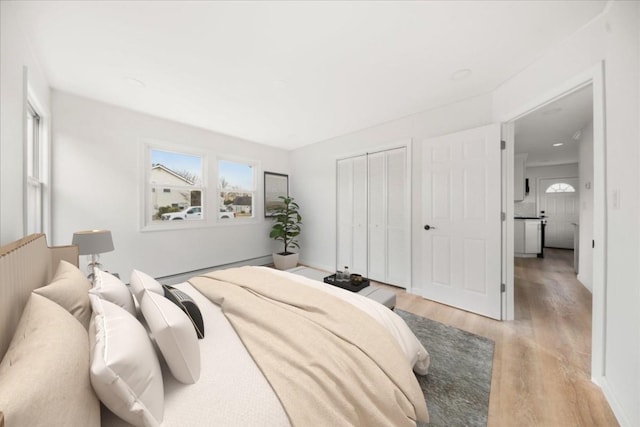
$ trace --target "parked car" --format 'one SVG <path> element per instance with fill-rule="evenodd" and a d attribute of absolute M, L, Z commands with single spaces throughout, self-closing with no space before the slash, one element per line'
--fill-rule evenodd
<path fill-rule="evenodd" d="M 219 213 L 219 218 L 222 219 L 227 219 L 234 218 L 235 216 L 235 212 L 231 211 L 221 207 Z"/>
<path fill-rule="evenodd" d="M 197 219 L 201 219 L 202 215 L 202 211 L 200 206 L 190 206 L 178 212 L 168 213 L 162 214 L 161 218 L 163 221 L 168 220 L 176 220 Z"/>

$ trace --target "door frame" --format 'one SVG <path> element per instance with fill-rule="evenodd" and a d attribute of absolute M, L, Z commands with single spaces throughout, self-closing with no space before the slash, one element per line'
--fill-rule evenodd
<path fill-rule="evenodd" d="M 592 85 L 593 97 L 593 149 L 594 153 L 593 188 L 594 193 L 593 234 L 595 245 L 593 250 L 592 335 L 591 380 L 600 385 L 605 376 L 606 338 L 606 303 L 607 233 L 606 222 L 607 218 L 606 205 L 606 159 L 604 62 L 600 61 L 592 67 L 553 88 L 543 95 L 534 98 L 525 104 L 498 119 L 503 122 L 503 138 L 506 142 L 506 148 L 503 152 L 503 198 L 506 214 L 503 259 L 503 270 L 505 274 L 506 288 L 505 303 L 507 320 L 514 320 L 514 314 L 513 202 L 514 158 L 514 122 L 519 118 L 585 86 Z"/>

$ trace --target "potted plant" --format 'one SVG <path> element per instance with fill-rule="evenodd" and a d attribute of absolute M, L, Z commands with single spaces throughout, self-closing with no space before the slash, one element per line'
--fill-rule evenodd
<path fill-rule="evenodd" d="M 300 248 L 296 238 L 301 232 L 302 217 L 299 212 L 299 206 L 292 197 L 278 196 L 282 200 L 282 204 L 275 208 L 273 217 L 275 221 L 270 233 L 270 237 L 278 241 L 282 241 L 284 246 L 284 251 L 279 253 L 273 253 L 273 261 L 276 268 L 280 270 L 287 270 L 296 266 L 298 261 L 298 253 L 288 251 L 290 247 Z"/>

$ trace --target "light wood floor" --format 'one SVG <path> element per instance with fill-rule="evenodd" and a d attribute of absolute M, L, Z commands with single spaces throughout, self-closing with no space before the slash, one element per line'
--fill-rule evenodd
<path fill-rule="evenodd" d="M 587 426 L 619 426 L 600 389 L 590 381 L 591 325 L 591 295 L 577 280 L 572 268 L 573 250 L 545 249 L 545 258 L 515 258 L 515 321 L 500 322 L 433 302 L 389 286 L 397 295 L 397 308 L 487 337 L 495 341 L 494 355 L 488 426 L 545 426 L 554 427 Z"/>

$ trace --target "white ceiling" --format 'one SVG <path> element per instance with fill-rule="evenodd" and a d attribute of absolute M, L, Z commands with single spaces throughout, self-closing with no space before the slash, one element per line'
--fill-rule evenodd
<path fill-rule="evenodd" d="M 52 87 L 116 105 L 273 146 L 293 148 L 335 137 L 493 90 L 603 11 L 607 1 L 554 1 L 300 2 L 67 1 L 47 1 L 3 2 L 3 7 L 18 8 L 22 26 L 38 57 Z M 473 70 L 469 78 L 453 80 L 452 73 L 464 69 Z M 130 78 L 145 83 L 139 88 Z"/>
<path fill-rule="evenodd" d="M 574 163 L 579 162 L 579 145 L 582 138 L 582 130 L 592 120 L 593 112 L 593 87 L 589 85 L 542 107 L 515 121 L 515 153 L 527 153 L 527 166 L 539 166 Z M 555 143 L 564 144 L 554 148 Z"/>

